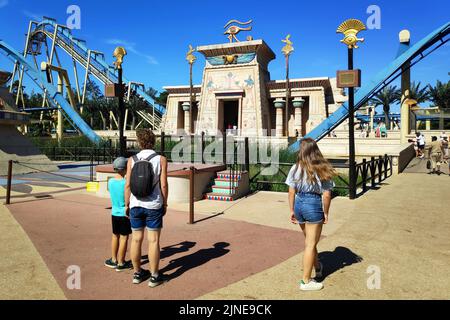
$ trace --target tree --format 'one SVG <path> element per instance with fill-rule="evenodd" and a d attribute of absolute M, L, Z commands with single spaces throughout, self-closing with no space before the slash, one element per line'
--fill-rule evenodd
<path fill-rule="evenodd" d="M 416 83 L 414 80 L 411 84 L 410 89 L 409 95 L 410 96 L 406 97 L 417 101 L 417 104 L 423 103 L 428 101 L 429 99 L 429 94 L 428 87 L 426 86 L 421 88 L 421 82 Z"/>
<path fill-rule="evenodd" d="M 390 105 L 394 103 L 399 102 L 401 98 L 401 92 L 396 86 L 387 86 L 377 93 L 370 101 L 376 106 L 383 106 L 383 111 L 385 115 L 385 121 L 387 129 L 390 130 L 391 128 L 391 124 L 389 116 L 390 110 Z"/>
<path fill-rule="evenodd" d="M 450 81 L 446 83 L 442 83 L 439 79 L 435 87 L 428 85 L 429 100 L 433 102 L 434 105 L 440 109 L 440 113 L 439 126 L 440 128 L 444 128 L 444 111 L 450 111 Z"/>
<path fill-rule="evenodd" d="M 438 80 L 436 86 L 434 86 L 428 85 L 428 89 L 429 99 L 435 106 L 442 110 L 443 109 L 450 110 L 450 81 L 446 83 L 442 83 L 442 82 Z"/>

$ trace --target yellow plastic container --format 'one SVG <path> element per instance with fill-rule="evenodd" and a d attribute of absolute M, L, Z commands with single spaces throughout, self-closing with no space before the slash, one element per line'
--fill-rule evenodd
<path fill-rule="evenodd" d="M 87 192 L 97 192 L 99 188 L 99 183 L 97 182 L 89 182 L 86 184 L 86 188 Z"/>

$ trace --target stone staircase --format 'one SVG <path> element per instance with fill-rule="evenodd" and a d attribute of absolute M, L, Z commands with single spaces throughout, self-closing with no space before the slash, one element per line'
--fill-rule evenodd
<path fill-rule="evenodd" d="M 206 194 L 205 198 L 209 200 L 222 201 L 233 201 L 249 193 L 249 177 L 247 171 L 234 172 L 233 176 L 229 170 L 217 172 L 217 176 L 214 180 L 214 184 L 212 187 L 212 192 Z"/>

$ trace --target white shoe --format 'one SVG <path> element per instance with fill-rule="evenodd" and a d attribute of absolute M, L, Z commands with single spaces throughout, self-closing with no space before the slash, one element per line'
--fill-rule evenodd
<path fill-rule="evenodd" d="M 323 284 L 315 281 L 316 280 L 311 279 L 308 283 L 304 283 L 303 280 L 301 280 L 300 285 L 300 290 L 305 291 L 317 291 L 323 289 Z"/>
<path fill-rule="evenodd" d="M 318 278 L 322 278 L 323 276 L 323 265 L 320 261 L 319 263 L 320 267 L 318 270 L 315 270 L 315 277 Z"/>

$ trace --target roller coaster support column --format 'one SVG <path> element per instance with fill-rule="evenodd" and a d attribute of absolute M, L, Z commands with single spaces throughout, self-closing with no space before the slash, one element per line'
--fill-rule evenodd
<path fill-rule="evenodd" d="M 401 144 L 409 142 L 407 137 L 410 133 L 411 128 L 410 121 L 410 105 L 408 100 L 410 93 L 410 62 L 406 62 L 402 68 L 401 83 L 401 137 Z M 408 30 L 402 30 L 399 35 L 400 41 L 400 45 L 404 46 L 409 47 L 410 39 L 410 34 Z"/>

